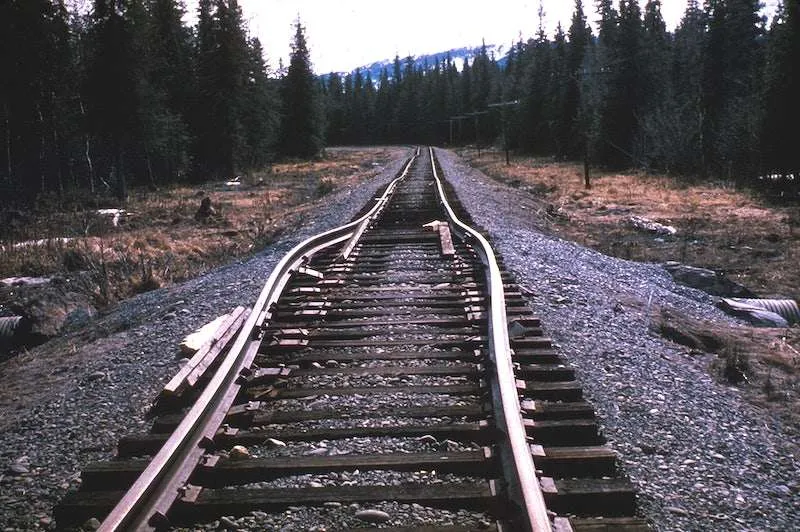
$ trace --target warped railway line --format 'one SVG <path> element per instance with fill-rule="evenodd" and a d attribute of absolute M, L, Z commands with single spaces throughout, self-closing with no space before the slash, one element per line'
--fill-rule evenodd
<path fill-rule="evenodd" d="M 508 274 L 503 273 L 485 237 L 464 223 L 468 218 L 447 194 L 432 150 L 417 150 L 402 172 L 355 222 L 303 241 L 276 266 L 252 310 L 236 309 L 213 340 L 168 384 L 156 402 L 151 432 L 122 438 L 115 460 L 91 464 L 83 469 L 80 489 L 65 496 L 54 513 L 59 528 L 77 527 L 92 517 L 102 520 L 101 530 L 138 530 L 195 527 L 221 519 L 231 528 L 243 517 L 252 529 L 273 529 L 288 509 L 317 507 L 320 523 L 302 523 L 303 529 L 332 530 L 377 527 L 411 531 L 522 530 L 647 530 L 647 523 L 636 515 L 635 491 L 619 473 L 614 452 L 604 444 L 591 405 L 584 401 L 572 368 L 554 350 Z"/>

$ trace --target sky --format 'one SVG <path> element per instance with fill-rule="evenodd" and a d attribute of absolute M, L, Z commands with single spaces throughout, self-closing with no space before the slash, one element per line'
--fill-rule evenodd
<path fill-rule="evenodd" d="M 280 57 L 288 66 L 289 46 L 294 33 L 293 24 L 298 15 L 305 29 L 314 71 L 319 74 L 335 71 L 344 72 L 379 60 L 438 52 L 465 46 L 479 46 L 482 41 L 507 47 L 521 37 L 526 40 L 534 35 L 538 28 L 539 0 L 526 1 L 502 0 L 404 0 L 398 4 L 380 0 L 239 0 L 252 35 L 261 40 L 270 68 L 277 68 Z M 575 0 L 543 0 L 546 32 L 552 36 L 559 20 L 566 31 L 569 27 Z M 662 14 L 669 29 L 674 29 L 684 12 L 687 0 L 662 0 Z M 598 18 L 594 11 L 595 0 L 583 0 L 584 9 L 590 24 Z M 196 1 L 189 0 L 186 7 L 191 11 L 196 11 Z M 766 0 L 767 7 L 773 9 L 778 0 Z"/>

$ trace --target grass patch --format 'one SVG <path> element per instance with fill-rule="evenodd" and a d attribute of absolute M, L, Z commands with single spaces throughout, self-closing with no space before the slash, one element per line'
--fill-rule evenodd
<path fill-rule="evenodd" d="M 800 206 L 771 206 L 757 195 L 724 181 L 688 183 L 668 176 L 629 172 L 592 172 L 592 189 L 583 189 L 583 167 L 579 164 L 554 162 L 534 157 L 515 157 L 507 167 L 502 153 L 482 151 L 480 157 L 472 150 L 461 153 L 473 166 L 499 181 L 526 190 L 541 203 L 540 216 L 559 212 L 558 218 L 550 216 L 547 222 L 557 234 L 612 256 L 646 262 L 664 262 L 672 260 L 720 271 L 764 297 L 800 297 L 800 270 L 796 266 L 800 255 Z M 640 216 L 678 229 L 675 236 L 657 236 L 637 231 L 624 222 L 629 216 Z"/>
<path fill-rule="evenodd" d="M 460 153 L 469 163 L 497 181 L 527 192 L 539 206 L 531 215 L 533 224 L 546 228 L 564 238 L 619 258 L 644 262 L 677 261 L 718 271 L 763 297 L 800 298 L 800 207 L 768 204 L 763 197 L 725 181 L 682 181 L 669 176 L 629 172 L 592 172 L 591 190 L 584 189 L 583 165 L 530 157 L 514 157 L 507 167 L 503 153 L 482 151 L 479 158 L 474 150 Z M 754 403 L 782 414 L 792 428 L 800 431 L 800 329 L 759 329 L 751 327 L 731 327 L 695 321 L 666 310 L 660 310 L 650 319 L 654 331 L 688 347 L 698 355 L 712 353 L 707 363 L 710 373 L 726 384 L 743 386 Z M 655 235 L 638 231 L 625 221 L 633 215 L 677 228 L 676 235 Z"/>
<path fill-rule="evenodd" d="M 325 159 L 277 164 L 267 171 L 243 177 L 239 185 L 227 186 L 221 183 L 210 183 L 199 187 L 177 186 L 154 191 L 145 188 L 132 190 L 128 204 L 116 205 L 105 199 L 72 196 L 61 198 L 47 197 L 30 213 L 8 212 L 1 215 L 12 222 L 4 225 L 0 237 L 0 277 L 65 275 L 79 271 L 90 272 L 95 285 L 91 295 L 96 306 L 103 307 L 136 294 L 193 278 L 215 267 L 263 249 L 287 229 L 312 213 L 312 202 L 343 187 L 354 187 L 374 176 L 389 162 L 405 154 L 401 148 L 366 148 L 362 149 L 328 149 Z M 129 214 L 120 217 L 117 226 L 109 215 L 98 214 L 98 208 L 123 208 Z M 214 213 L 201 219 L 194 217 L 204 197 L 210 198 Z M 0 292 L 0 305 L 14 293 Z"/>

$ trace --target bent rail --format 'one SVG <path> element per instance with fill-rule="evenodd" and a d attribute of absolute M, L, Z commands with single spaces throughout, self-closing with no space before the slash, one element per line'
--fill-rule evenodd
<path fill-rule="evenodd" d="M 401 175 L 395 178 L 370 210 L 357 220 L 307 239 L 296 246 L 276 265 L 230 350 L 200 396 L 164 445 L 103 522 L 98 530 L 102 532 L 157 529 L 168 524 L 167 511 L 186 488 L 189 477 L 221 424 L 239 389 L 236 382 L 243 370 L 251 365 L 260 343 L 262 326 L 268 320 L 271 307 L 276 303 L 292 274 L 307 262 L 309 257 L 322 249 L 359 237 L 363 230 L 380 212 L 388 202 L 398 182 L 406 176 L 419 151 L 409 159 Z"/>
<path fill-rule="evenodd" d="M 552 530 L 527 440 L 522 418 L 512 365 L 510 341 L 508 333 L 505 299 L 501 273 L 491 246 L 485 238 L 460 220 L 449 204 L 437 171 L 433 149 L 429 147 L 433 173 L 440 199 L 455 232 L 462 238 L 476 243 L 474 249 L 484 264 L 490 300 L 489 321 L 489 349 L 494 371 L 492 382 L 493 405 L 499 431 L 504 431 L 506 435 L 501 455 L 507 478 L 515 480 L 514 485 L 510 487 L 510 496 L 522 507 L 526 530 L 543 532 Z"/>

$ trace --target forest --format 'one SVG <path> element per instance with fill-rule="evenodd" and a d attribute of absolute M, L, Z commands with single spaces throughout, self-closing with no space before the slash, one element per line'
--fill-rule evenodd
<path fill-rule="evenodd" d="M 77 194 L 112 195 L 124 201 L 129 186 L 157 187 L 176 182 L 201 182 L 254 172 L 282 159 L 319 157 L 326 145 L 404 143 L 492 146 L 564 160 L 583 160 L 596 167 L 660 171 L 686 179 L 722 180 L 752 187 L 782 200 L 797 201 L 800 195 L 800 151 L 795 147 L 800 116 L 800 84 L 796 67 L 800 62 L 800 0 L 782 1 L 770 23 L 762 17 L 758 0 L 690 0 L 678 27 L 668 32 L 657 0 L 599 0 L 591 7 L 577 0 L 569 27 L 546 35 L 542 10 L 534 37 L 513 43 L 506 57 L 494 57 L 481 47 L 473 61 L 459 65 L 450 57 L 421 66 L 400 57 L 375 80 L 358 69 L 348 74 L 314 75 L 303 25 L 297 19 L 289 65 L 267 66 L 260 41 L 250 35 L 237 0 L 199 0 L 195 27 L 185 23 L 186 5 L 180 0 L 94 0 L 87 14 L 68 9 L 63 0 L 9 0 L 0 4 L 0 109 L 0 206 L 33 204 L 40 196 Z M 598 21 L 594 32 L 588 18 Z"/>

